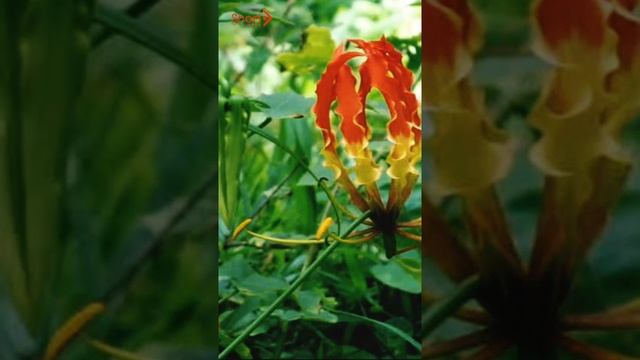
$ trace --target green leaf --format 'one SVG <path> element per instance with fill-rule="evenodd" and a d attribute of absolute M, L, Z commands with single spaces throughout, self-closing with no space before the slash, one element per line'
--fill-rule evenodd
<path fill-rule="evenodd" d="M 281 54 L 277 57 L 277 61 L 287 70 L 297 74 L 307 74 L 313 72 L 319 72 L 323 70 L 331 58 L 335 47 L 335 44 L 332 38 L 329 29 L 314 25 L 310 25 L 305 32 L 306 40 L 300 52 L 286 52 Z"/>
<path fill-rule="evenodd" d="M 295 293 L 295 298 L 298 303 L 303 311 L 313 313 L 319 313 L 321 308 L 322 294 L 317 291 L 309 290 L 302 290 Z"/>
<path fill-rule="evenodd" d="M 24 323 L 8 297 L 5 294 L 4 286 L 0 285 L 0 358 L 3 359 L 6 357 L 10 359 L 17 359 L 25 357 L 32 356 L 37 349 L 36 344 L 26 328 Z"/>
<path fill-rule="evenodd" d="M 311 166 L 312 171 L 320 178 L 333 179 L 333 173 L 331 170 L 320 164 L 316 164 Z M 317 186 L 317 181 L 310 173 L 304 173 L 298 181 L 296 185 L 299 186 Z"/>
<path fill-rule="evenodd" d="M 370 270 L 373 276 L 379 281 L 388 286 L 404 291 L 415 294 L 421 293 L 421 282 L 420 275 L 411 273 L 394 261 L 390 261 L 384 264 L 377 264 L 371 267 Z"/>
<path fill-rule="evenodd" d="M 20 22 L 19 7 L 17 2 L 7 2 L 0 6 L 0 51 L 0 98 L 0 237 L 0 281 L 5 280 L 10 290 L 11 297 L 22 314 L 28 312 L 28 301 L 26 277 L 26 250 L 25 235 L 26 229 L 25 208 L 25 192 L 23 174 L 23 151 L 21 131 L 21 96 L 19 43 L 20 39 L 19 26 Z"/>
<path fill-rule="evenodd" d="M 242 98 L 232 98 L 225 103 L 224 108 L 228 108 L 219 119 L 218 134 L 218 148 L 219 154 L 225 154 L 218 158 L 219 180 L 218 186 L 219 190 L 219 205 L 220 213 L 226 224 L 229 228 L 233 228 L 235 224 L 238 202 L 240 178 L 246 141 L 247 136 L 244 131 L 245 127 L 249 120 L 249 114 L 248 107 L 252 105 L 249 100 Z"/>
<path fill-rule="evenodd" d="M 253 47 L 251 54 L 247 58 L 248 63 L 245 72 L 245 76 L 249 79 L 251 79 L 261 71 L 264 65 L 272 54 L 269 48 L 263 45 Z"/>
<path fill-rule="evenodd" d="M 205 68 L 197 65 L 187 55 L 172 44 L 157 36 L 153 31 L 134 19 L 126 15 L 98 4 L 95 10 L 95 21 L 133 41 L 146 48 L 155 52 L 181 68 L 203 84 L 214 91 L 217 91 L 217 82 L 212 73 Z"/>
<path fill-rule="evenodd" d="M 340 359 L 338 358 L 351 359 L 377 359 L 378 357 L 364 350 L 348 345 L 343 345 L 345 346 L 340 346 L 336 348 L 331 350 L 331 358 L 335 358 Z"/>
<path fill-rule="evenodd" d="M 307 186 L 304 187 L 299 186 L 292 188 L 292 199 L 293 203 L 292 206 L 293 214 L 295 214 L 296 219 L 295 226 L 295 230 L 302 233 L 313 233 L 317 227 L 316 219 L 317 217 L 317 204 L 315 187 Z"/>
<path fill-rule="evenodd" d="M 218 277 L 228 277 L 234 280 L 240 280 L 246 278 L 255 273 L 253 269 L 249 265 L 243 257 L 242 255 L 237 255 L 232 258 L 219 267 Z"/>
<path fill-rule="evenodd" d="M 344 257 L 353 287 L 357 290 L 359 294 L 366 294 L 367 286 L 365 276 L 365 271 L 361 265 L 361 261 L 357 258 L 359 253 L 355 251 L 349 251 L 345 253 Z"/>
<path fill-rule="evenodd" d="M 335 305 L 335 299 L 325 297 L 324 290 L 320 289 L 315 289 L 313 290 L 303 290 L 299 291 L 295 294 L 295 298 L 302 310 L 302 318 L 306 320 L 326 322 L 329 323 L 335 323 L 338 321 L 338 317 L 334 314 L 326 310 L 325 307 Z"/>
<path fill-rule="evenodd" d="M 322 309 L 317 313 L 315 314 L 304 313 L 303 319 L 313 321 L 317 321 L 329 323 L 337 323 L 339 319 L 338 316 L 326 310 Z"/>
<path fill-rule="evenodd" d="M 272 277 L 268 277 L 255 273 L 248 277 L 239 281 L 236 286 L 243 292 L 250 294 L 259 295 L 267 292 L 281 290 L 287 288 L 288 284 L 284 280 Z"/>
<path fill-rule="evenodd" d="M 284 321 L 289 322 L 301 319 L 304 315 L 300 312 L 295 310 L 285 309 L 276 309 L 272 314 L 272 316 L 274 316 Z"/>
<path fill-rule="evenodd" d="M 396 327 L 380 321 L 359 315 L 343 311 L 337 310 L 332 311 L 337 314 L 346 321 L 346 319 L 350 319 L 358 321 L 365 322 L 395 334 L 403 339 L 413 346 L 416 350 L 421 351 L 423 346 L 419 343 L 409 335 Z"/>
<path fill-rule="evenodd" d="M 234 333 L 241 330 L 254 320 L 257 316 L 255 312 L 259 310 L 260 302 L 259 298 L 252 297 L 245 300 L 245 302 L 236 309 L 221 314 L 220 318 L 221 328 L 228 333 Z"/>
<path fill-rule="evenodd" d="M 87 34 L 83 24 L 87 24 L 89 9 L 74 0 L 62 0 L 57 2 L 43 1 L 23 2 L 28 19 L 23 19 L 20 47 L 29 51 L 21 51 L 21 114 L 20 131 L 22 138 L 22 162 L 24 194 L 24 223 L 27 230 L 22 245 L 26 249 L 29 289 L 29 295 L 32 300 L 32 314 L 23 314 L 30 330 L 41 328 L 49 318 L 54 303 L 50 291 L 56 288 L 55 282 L 63 258 L 68 233 L 64 217 L 68 203 L 65 191 L 67 187 L 68 131 L 74 118 L 84 72 L 87 47 L 83 40 Z M 23 215 L 13 214 L 17 219 Z"/>
<path fill-rule="evenodd" d="M 234 350 L 240 359 L 252 359 L 251 351 L 248 346 L 244 343 L 239 343 Z M 220 336 L 220 342 L 222 346 L 226 346 L 232 342 L 233 340 L 230 336 L 223 332 Z M 170 358 L 175 358 L 173 357 L 167 357 Z"/>
<path fill-rule="evenodd" d="M 314 99 L 308 98 L 296 93 L 290 92 L 288 93 L 278 93 L 270 95 L 262 95 L 257 99 L 270 107 L 261 111 L 268 117 L 276 119 L 292 117 L 308 116 L 312 105 L 314 104 Z"/>

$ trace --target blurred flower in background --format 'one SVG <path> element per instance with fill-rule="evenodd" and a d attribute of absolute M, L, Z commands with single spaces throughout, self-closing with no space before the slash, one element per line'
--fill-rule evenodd
<path fill-rule="evenodd" d="M 629 95 L 635 88 L 635 69 L 640 42 L 636 1 L 611 1 L 535 0 L 528 16 L 535 37 L 534 52 L 552 68 L 539 68 L 547 75 L 536 94 L 525 88 L 520 98 L 503 93 L 504 83 L 486 82 L 490 97 L 481 96 L 471 75 L 472 57 L 481 57 L 485 67 L 475 71 L 488 71 L 490 62 L 510 64 L 515 77 L 518 71 L 532 72 L 519 47 L 479 51 L 477 13 L 466 0 L 428 0 L 423 14 L 427 46 L 422 55 L 431 66 L 424 83 L 428 117 L 435 128 L 428 135 L 426 148 L 432 174 L 422 213 L 425 218 L 424 255 L 458 286 L 449 298 L 441 299 L 432 292 L 444 283 L 435 270 L 425 272 L 423 300 L 428 306 L 424 318 L 424 357 L 432 358 L 472 349 L 474 358 L 497 358 L 509 352 L 528 358 L 553 358 L 564 352 L 591 359 L 625 358 L 607 349 L 616 348 L 637 356 L 637 330 L 640 326 L 636 289 L 610 287 L 610 292 L 594 298 L 601 283 L 589 272 L 588 253 L 605 232 L 611 214 L 621 199 L 633 214 L 638 212 L 638 201 L 625 201 L 625 187 L 636 192 L 638 181 L 629 175 L 638 153 L 638 146 L 625 143 L 625 132 L 637 141 L 638 128 L 631 123 L 640 113 L 637 94 Z M 522 139 L 531 145 L 530 160 L 534 167 L 525 164 L 526 159 L 507 145 L 506 136 L 486 120 L 490 114 L 498 118 L 496 123 L 522 129 L 511 123 L 527 119 L 537 132 Z M 497 46 L 490 26 L 497 22 L 489 9 L 506 10 L 482 3 L 483 15 L 489 18 L 487 29 L 490 46 Z M 474 325 L 463 331 L 437 327 L 449 316 Z M 614 250 L 639 256 L 638 246 L 617 244 L 602 244 Z M 633 239 L 638 233 L 637 222 L 627 223 L 625 232 Z M 512 96 L 513 106 L 500 108 L 502 96 Z M 611 268 L 622 266 L 614 257 L 605 260 Z M 543 173 L 544 184 L 537 183 L 533 169 Z M 537 229 L 533 244 L 526 242 L 532 234 L 523 228 Z M 616 338 L 616 330 L 625 329 L 628 338 Z M 461 307 L 472 298 L 477 306 Z M 524 194 L 513 191 L 519 188 L 526 190 Z M 449 331 L 459 336 L 446 337 Z"/>

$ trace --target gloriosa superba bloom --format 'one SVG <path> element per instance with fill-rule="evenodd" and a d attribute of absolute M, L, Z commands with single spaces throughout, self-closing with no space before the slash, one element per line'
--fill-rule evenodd
<path fill-rule="evenodd" d="M 400 252 L 411 250 L 414 246 L 396 251 L 395 235 L 421 242 L 421 236 L 409 230 L 421 228 L 421 218 L 405 222 L 398 221 L 402 207 L 410 196 L 420 174 L 417 166 L 422 154 L 421 142 L 422 138 L 419 102 L 412 90 L 414 79 L 412 72 L 402 64 L 402 56 L 384 36 L 380 40 L 368 41 L 353 39 L 338 47 L 317 84 L 317 99 L 312 111 L 316 117 L 315 124 L 322 131 L 323 145 L 321 152 L 325 160 L 323 164 L 334 172 L 337 183 L 346 190 L 353 205 L 363 212 L 370 211 L 370 217 L 365 223 L 369 228 L 354 233 L 347 239 L 331 236 L 335 240 L 353 244 L 358 244 L 375 239 L 379 235 L 383 236 L 386 256 L 390 257 Z M 366 110 L 367 96 L 376 88 L 382 96 L 389 110 L 389 120 L 387 124 L 387 138 L 392 145 L 387 158 L 388 167 L 385 173 L 392 179 L 386 203 L 376 183 L 382 175 L 382 167 L 377 164 L 369 147 L 372 131 L 367 121 Z M 252 236 L 285 245 L 303 245 L 321 243 L 328 227 L 326 218 L 315 236 L 309 239 L 285 239 L 249 232 Z M 332 125 L 332 107 L 336 103 L 335 112 L 340 120 L 339 128 L 345 153 L 353 163 L 352 171 L 355 179 L 351 178 L 349 164 L 342 161 L 339 151 L 339 139 Z M 348 62 L 357 58 L 365 58 L 359 68 L 359 80 L 355 76 Z M 362 51 L 346 51 L 346 44 L 353 44 Z M 236 229 L 234 237 L 247 226 L 246 222 Z M 346 207 L 340 206 L 341 210 L 351 217 L 355 217 Z"/>
<path fill-rule="evenodd" d="M 426 149 L 433 169 L 433 193 L 461 198 L 472 243 L 467 247 L 439 214 L 436 205 L 423 195 L 426 234 L 422 251 L 453 280 L 459 283 L 477 273 L 481 283 L 475 297 L 483 309 L 463 309 L 455 316 L 485 326 L 481 331 L 440 344 L 425 343 L 423 356 L 434 357 L 452 350 L 482 346 L 476 354 L 480 358 L 494 358 L 515 345 L 523 353 L 547 358 L 560 348 L 589 359 L 620 359 L 625 357 L 574 339 L 569 331 L 640 328 L 640 308 L 636 302 L 598 314 L 565 315 L 560 311 L 576 275 L 590 248 L 602 234 L 611 211 L 622 191 L 631 168 L 631 158 L 620 142 L 623 127 L 640 114 L 640 24 L 638 0 L 537 0 L 533 2 L 531 18 L 535 35 L 534 52 L 552 67 L 528 121 L 541 135 L 530 151 L 530 159 L 545 176 L 544 194 L 533 251 L 528 265 L 523 263 L 515 248 L 494 185 L 508 174 L 514 151 L 511 140 L 491 123 L 484 109 L 482 95 L 469 81 L 474 55 L 480 48 L 484 32 L 477 16 L 466 0 L 428 0 L 423 8 L 425 103 L 435 131 L 427 137 Z M 425 301 L 429 303 L 435 299 L 425 291 Z"/>
<path fill-rule="evenodd" d="M 324 145 L 322 152 L 325 158 L 325 165 L 333 170 L 338 183 L 347 191 L 353 204 L 362 211 L 371 211 L 371 223 L 374 233 L 381 233 L 385 238 L 385 249 L 388 257 L 395 253 L 394 232 L 414 240 L 420 238 L 399 228 L 397 222 L 402 207 L 409 197 L 419 176 L 416 164 L 420 159 L 422 134 L 418 100 L 412 91 L 413 73 L 402 64 L 402 55 L 383 37 L 378 41 L 348 40 L 363 51 L 346 51 L 344 46 L 339 46 L 317 85 L 317 100 L 313 110 L 318 128 L 322 131 Z M 366 100 L 373 87 L 380 92 L 389 110 L 388 139 L 392 144 L 387 160 L 389 166 L 386 172 L 391 179 L 388 201 L 384 203 L 377 185 L 381 170 L 368 146 L 372 135 L 366 116 Z M 335 111 L 340 119 L 340 129 L 346 153 L 354 162 L 355 183 L 351 178 L 348 170 L 338 154 L 338 140 L 332 128 L 331 107 L 334 102 L 338 102 Z M 348 62 L 359 57 L 365 58 L 359 69 L 359 87 Z M 366 188 L 366 196 L 359 192 L 357 186 Z"/>

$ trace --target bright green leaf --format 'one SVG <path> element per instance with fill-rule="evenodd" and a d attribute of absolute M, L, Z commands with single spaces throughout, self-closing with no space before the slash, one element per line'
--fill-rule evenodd
<path fill-rule="evenodd" d="M 284 66 L 287 70 L 297 74 L 307 74 L 311 72 L 317 72 L 322 71 L 331 58 L 335 47 L 335 44 L 332 38 L 329 29 L 314 25 L 310 25 L 305 32 L 306 36 L 306 41 L 303 46 L 302 51 L 298 52 L 287 52 L 280 54 L 277 58 L 278 63 Z"/>

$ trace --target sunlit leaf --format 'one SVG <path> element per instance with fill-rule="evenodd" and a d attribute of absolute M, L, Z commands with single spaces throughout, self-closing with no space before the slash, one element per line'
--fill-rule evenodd
<path fill-rule="evenodd" d="M 305 32 L 306 40 L 300 52 L 286 52 L 277 56 L 277 61 L 289 71 L 299 74 L 307 74 L 316 71 L 321 71 L 330 60 L 335 44 L 332 38 L 329 29 L 314 25 L 310 25 Z"/>

